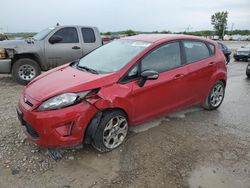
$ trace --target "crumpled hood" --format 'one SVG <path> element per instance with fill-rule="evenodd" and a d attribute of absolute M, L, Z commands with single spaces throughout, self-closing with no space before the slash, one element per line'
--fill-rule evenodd
<path fill-rule="evenodd" d="M 1 47 L 6 48 L 18 48 L 18 46 L 23 45 L 27 45 L 28 43 L 24 40 L 7 40 L 3 41 L 0 41 L 0 48 L 3 48 Z"/>
<path fill-rule="evenodd" d="M 80 92 L 102 87 L 116 82 L 119 78 L 119 75 L 117 73 L 101 74 L 92 74 L 92 73 L 79 70 L 68 65 L 65 65 L 58 67 L 47 72 L 41 75 L 27 85 L 24 91 L 24 95 L 27 95 L 32 98 L 36 100 L 41 102 L 47 99 L 57 95 L 61 93 L 70 92 Z"/>
<path fill-rule="evenodd" d="M 24 40 L 9 40 L 1 41 L 0 44 L 0 48 L 14 49 L 18 54 L 23 53 L 29 52 L 27 53 L 37 52 L 42 50 L 42 41 L 33 41 L 28 42 L 28 39 Z"/>

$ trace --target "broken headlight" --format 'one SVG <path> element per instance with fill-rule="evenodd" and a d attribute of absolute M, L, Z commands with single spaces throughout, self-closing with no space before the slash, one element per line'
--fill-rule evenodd
<path fill-rule="evenodd" d="M 80 102 L 90 91 L 83 91 L 85 92 L 73 93 L 64 93 L 51 98 L 42 103 L 38 108 L 38 110 L 44 111 L 47 110 L 52 110 L 64 108 Z"/>

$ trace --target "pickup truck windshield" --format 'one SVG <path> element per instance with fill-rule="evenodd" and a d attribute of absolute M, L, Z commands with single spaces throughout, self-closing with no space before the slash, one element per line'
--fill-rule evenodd
<path fill-rule="evenodd" d="M 43 40 L 53 29 L 54 31 L 54 27 L 49 27 L 51 28 L 47 28 L 41 31 L 34 36 L 33 35 L 33 39 L 39 41 L 39 40 Z"/>
<path fill-rule="evenodd" d="M 86 67 L 101 73 L 109 73 L 118 71 L 126 65 L 135 57 L 146 48 L 152 44 L 148 42 L 147 42 L 131 40 L 118 40 L 107 44 L 95 50 L 82 58 L 79 62 L 78 66 L 81 67 Z"/>

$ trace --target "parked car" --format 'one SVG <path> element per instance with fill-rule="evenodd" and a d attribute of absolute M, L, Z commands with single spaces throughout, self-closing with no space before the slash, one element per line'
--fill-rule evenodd
<path fill-rule="evenodd" d="M 250 57 L 250 44 L 249 44 L 245 46 L 240 47 L 242 48 L 237 49 L 236 53 L 234 55 L 234 59 L 237 61 L 241 60 L 248 61 L 248 60 Z"/>
<path fill-rule="evenodd" d="M 249 79 L 250 77 L 250 63 L 249 63 L 246 69 L 246 74 Z"/>
<path fill-rule="evenodd" d="M 58 26 L 56 27 L 50 27 L 40 32 L 33 37 L 25 40 L 12 40 L 4 41 L 0 42 L 0 73 L 12 74 L 14 78 L 18 83 L 22 84 L 26 84 L 37 76 L 42 72 L 40 71 L 46 71 L 50 69 L 69 62 L 80 58 L 95 49 L 102 45 L 102 41 L 98 30 L 96 27 L 74 26 Z"/>
<path fill-rule="evenodd" d="M 222 51 L 226 59 L 227 63 L 227 65 L 230 61 L 230 56 L 232 52 L 231 53 L 231 49 L 230 51 L 229 48 L 224 44 L 220 42 L 218 42 L 219 47 Z"/>
<path fill-rule="evenodd" d="M 23 128 L 31 140 L 38 145 L 49 148 L 70 146 L 85 143 L 90 143 L 99 151 L 109 151 L 116 148 L 123 143 L 127 135 L 129 126 L 133 126 L 176 110 L 196 105 L 203 105 L 205 109 L 214 110 L 220 106 L 223 100 L 226 84 L 226 67 L 224 55 L 216 43 L 211 40 L 192 36 L 178 35 L 167 35 L 140 35 L 128 37 L 111 42 L 95 50 L 79 60 L 56 68 L 42 74 L 29 83 L 23 91 L 17 109 L 17 113 Z"/>
<path fill-rule="evenodd" d="M 8 39 L 7 35 L 3 34 L 0 34 L 0 41 L 8 40 Z"/>

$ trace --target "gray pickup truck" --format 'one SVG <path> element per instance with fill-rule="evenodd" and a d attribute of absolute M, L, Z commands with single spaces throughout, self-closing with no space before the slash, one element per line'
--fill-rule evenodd
<path fill-rule="evenodd" d="M 75 60 L 80 58 L 95 49 L 102 45 L 102 40 L 99 32 L 96 27 L 74 26 L 58 26 L 54 27 L 50 27 L 40 32 L 33 37 L 23 40 L 8 40 L 0 42 L 0 73 L 6 74 L 11 74 L 16 81 L 21 84 L 26 84 L 37 76 L 42 72 L 40 71 L 45 71 L 55 67 Z"/>

